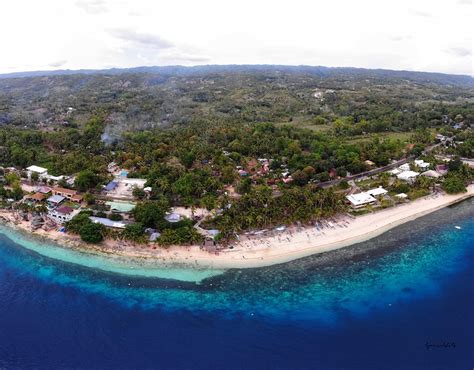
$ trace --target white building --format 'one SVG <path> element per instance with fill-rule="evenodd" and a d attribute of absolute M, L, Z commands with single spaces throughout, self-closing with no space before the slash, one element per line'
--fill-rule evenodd
<path fill-rule="evenodd" d="M 366 193 L 374 197 L 381 196 L 382 196 L 388 193 L 388 191 L 380 186 L 381 187 L 376 188 L 366 191 Z"/>
<path fill-rule="evenodd" d="M 399 170 L 403 171 L 401 172 L 406 171 L 410 171 L 410 165 L 407 163 L 404 164 L 400 166 L 399 165 Z"/>
<path fill-rule="evenodd" d="M 428 170 L 430 166 L 430 163 L 425 162 L 422 160 L 416 160 L 414 161 L 416 166 L 423 170 Z"/>
<path fill-rule="evenodd" d="M 79 210 L 75 210 L 72 208 L 68 206 L 60 206 L 56 208 L 48 211 L 48 217 L 57 223 L 61 224 L 70 221 L 73 217 L 79 213 Z"/>
<path fill-rule="evenodd" d="M 31 181 L 31 175 L 34 173 L 38 174 L 38 178 L 41 180 L 46 181 L 52 181 L 57 182 L 61 180 L 67 178 L 64 176 L 55 176 L 48 174 L 48 170 L 45 168 L 34 165 L 33 165 L 27 168 L 26 168 L 26 169 L 28 177 Z"/>
<path fill-rule="evenodd" d="M 48 174 L 48 170 L 45 168 L 34 165 L 27 167 L 26 169 L 28 176 L 29 179 L 31 179 L 31 175 L 34 173 L 38 174 L 38 176 L 40 179 L 47 176 Z"/>
<path fill-rule="evenodd" d="M 372 204 L 376 202 L 376 200 L 374 197 L 367 193 L 362 192 L 362 193 L 353 194 L 351 195 L 347 195 L 346 198 L 351 204 L 352 208 L 360 208 L 369 204 Z"/>
<path fill-rule="evenodd" d="M 92 222 L 104 225 L 104 226 L 114 228 L 120 229 L 124 229 L 127 225 L 125 222 L 119 221 L 114 221 L 107 218 L 97 217 L 90 216 L 89 218 Z"/>
<path fill-rule="evenodd" d="M 46 179 L 50 181 L 57 182 L 61 181 L 61 180 L 65 179 L 65 176 L 61 175 L 59 176 L 55 176 L 47 174 L 43 177 Z"/>
<path fill-rule="evenodd" d="M 147 181 L 147 179 L 131 178 L 123 178 L 119 180 L 121 181 L 120 182 L 126 186 L 133 187 L 135 187 L 143 189 L 145 184 Z"/>
<path fill-rule="evenodd" d="M 397 175 L 397 178 L 403 181 L 409 182 L 413 182 L 415 179 L 419 174 L 418 172 L 412 171 L 405 171 Z"/>

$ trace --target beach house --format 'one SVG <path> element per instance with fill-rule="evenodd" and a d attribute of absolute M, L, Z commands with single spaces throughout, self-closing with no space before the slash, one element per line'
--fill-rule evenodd
<path fill-rule="evenodd" d="M 377 200 L 371 195 L 367 193 L 363 192 L 361 193 L 347 195 L 346 198 L 354 209 L 358 209 L 368 205 L 376 203 Z"/>
<path fill-rule="evenodd" d="M 49 218 L 57 223 L 61 224 L 70 221 L 79 211 L 80 210 L 75 210 L 71 207 L 67 206 L 60 206 L 56 208 L 48 211 L 48 218 Z"/>

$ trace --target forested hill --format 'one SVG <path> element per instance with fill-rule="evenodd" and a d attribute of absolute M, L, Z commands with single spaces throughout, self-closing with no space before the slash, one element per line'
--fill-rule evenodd
<path fill-rule="evenodd" d="M 347 67 L 338 67 L 308 66 L 304 65 L 298 66 L 276 65 L 205 65 L 192 67 L 178 66 L 160 66 L 125 68 L 116 68 L 100 70 L 89 69 L 75 70 L 35 71 L 19 72 L 0 74 L 0 79 L 9 78 L 52 76 L 58 76 L 82 74 L 94 74 L 117 75 L 128 73 L 145 73 L 165 75 L 184 76 L 202 75 L 218 73 L 290 73 L 314 75 L 323 77 L 364 78 L 404 79 L 416 82 L 459 85 L 474 86 L 474 78 L 466 75 L 453 75 L 440 73 L 378 69 L 371 69 Z"/>
<path fill-rule="evenodd" d="M 128 130 L 140 130 L 201 122 L 248 123 L 269 122 L 277 124 L 289 123 L 302 127 L 327 125 L 332 127 L 338 122 L 339 128 L 349 135 L 365 132 L 409 131 L 416 127 L 441 124 L 444 115 L 454 116 L 459 114 L 466 118 L 468 124 L 472 120 L 474 89 L 472 77 L 430 73 L 344 68 L 273 66 L 258 65 L 250 66 L 223 66 L 173 67 L 147 67 L 98 71 L 79 71 L 31 72 L 34 76 L 24 77 L 0 78 L 0 124 L 47 129 L 57 129 L 63 127 L 81 127 L 96 113 L 107 118 L 107 130 L 121 132 Z"/>

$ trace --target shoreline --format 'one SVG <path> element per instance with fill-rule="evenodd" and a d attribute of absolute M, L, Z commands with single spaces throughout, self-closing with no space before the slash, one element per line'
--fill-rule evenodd
<path fill-rule="evenodd" d="M 28 222 L 16 222 L 12 212 L 0 209 L 0 221 L 6 226 L 45 242 L 56 244 L 58 248 L 71 249 L 78 252 L 109 258 L 114 257 L 128 261 L 132 264 L 140 264 L 151 261 L 158 268 L 184 268 L 220 270 L 236 268 L 255 268 L 281 264 L 312 255 L 335 250 L 363 242 L 378 236 L 395 227 L 446 207 L 466 200 L 474 196 L 474 184 L 470 184 L 466 193 L 454 195 L 440 194 L 427 196 L 411 202 L 357 217 L 318 231 L 312 226 L 297 228 L 289 228 L 284 232 L 260 237 L 241 235 L 238 241 L 233 243 L 233 249 L 228 248 L 211 253 L 202 249 L 198 246 L 174 246 L 167 248 L 149 245 L 136 245 L 130 242 L 107 240 L 98 245 L 90 245 L 82 242 L 78 236 L 62 233 L 56 230 L 48 231 L 41 230 L 32 231 Z"/>

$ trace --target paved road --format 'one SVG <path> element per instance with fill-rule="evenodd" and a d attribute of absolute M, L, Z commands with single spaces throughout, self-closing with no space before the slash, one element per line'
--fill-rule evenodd
<path fill-rule="evenodd" d="M 403 164 L 407 163 L 415 158 L 413 155 L 408 157 L 392 163 L 386 166 L 381 167 L 371 170 L 367 171 L 357 174 L 345 177 L 346 178 L 337 179 L 324 182 L 318 184 L 319 187 L 325 188 L 339 184 L 342 181 L 347 181 L 359 179 L 367 176 L 371 176 L 387 171 L 391 170 L 398 167 Z M 424 154 L 428 154 L 435 148 L 441 145 L 441 143 L 438 143 L 427 147 L 423 152 Z"/>
<path fill-rule="evenodd" d="M 357 174 L 345 177 L 346 178 L 337 179 L 324 182 L 318 184 L 319 187 L 325 188 L 339 184 L 342 181 L 347 181 L 359 179 L 364 177 L 371 176 L 384 172 L 391 170 L 400 166 L 414 159 L 414 156 L 411 156 L 392 163 L 388 165 L 371 170 L 367 171 Z"/>

